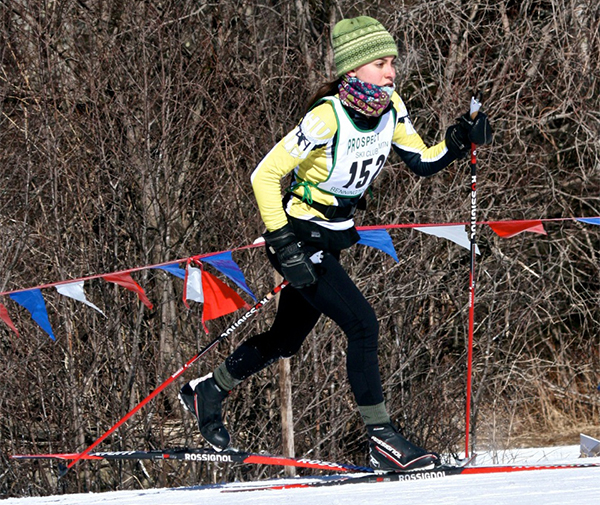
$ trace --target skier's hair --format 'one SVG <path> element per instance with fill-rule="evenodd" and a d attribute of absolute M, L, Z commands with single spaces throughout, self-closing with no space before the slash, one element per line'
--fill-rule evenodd
<path fill-rule="evenodd" d="M 317 88 L 317 89 L 309 98 L 306 103 L 305 108 L 302 115 L 304 115 L 321 99 L 326 96 L 330 96 L 334 95 L 338 93 L 338 87 L 341 81 L 341 77 L 331 81 L 326 82 Z"/>

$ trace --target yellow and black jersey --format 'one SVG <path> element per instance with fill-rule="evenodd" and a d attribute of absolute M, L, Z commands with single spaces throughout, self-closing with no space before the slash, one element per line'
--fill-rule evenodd
<path fill-rule="evenodd" d="M 338 96 L 325 97 L 303 117 L 299 124 L 273 147 L 256 168 L 251 177 L 252 184 L 262 218 L 268 230 L 272 232 L 288 223 L 286 214 L 302 220 L 309 220 L 331 230 L 346 230 L 354 225 L 352 217 L 327 217 L 324 208 L 334 208 L 355 207 L 358 200 L 379 174 L 391 149 L 395 150 L 414 173 L 421 176 L 434 175 L 457 158 L 447 150 L 445 140 L 428 148 L 413 127 L 404 104 L 398 94 L 394 92 L 391 105 L 381 117 L 365 122 L 356 117 L 362 115 L 349 110 L 341 104 Z M 281 178 L 294 170 L 293 184 L 288 189 L 294 197 L 284 199 L 285 209 L 281 197 Z"/>

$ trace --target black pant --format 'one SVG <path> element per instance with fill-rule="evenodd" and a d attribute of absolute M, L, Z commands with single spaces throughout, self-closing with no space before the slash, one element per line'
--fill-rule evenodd
<path fill-rule="evenodd" d="M 233 377 L 241 380 L 246 378 L 281 358 L 291 357 L 298 351 L 322 313 L 337 323 L 347 336 L 347 372 L 352 390 L 358 405 L 362 406 L 375 405 L 383 402 L 383 398 L 378 359 L 378 322 L 371 306 L 339 263 L 339 252 L 325 253 L 322 263 L 316 266 L 320 277 L 314 285 L 298 290 L 289 285 L 281 292 L 278 310 L 273 325 L 267 332 L 253 336 L 241 345 L 226 361 L 227 368 Z M 278 269 L 277 259 L 267 251 L 274 266 Z"/>

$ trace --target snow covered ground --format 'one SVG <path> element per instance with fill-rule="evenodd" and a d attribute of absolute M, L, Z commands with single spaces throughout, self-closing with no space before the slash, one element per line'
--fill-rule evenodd
<path fill-rule="evenodd" d="M 288 505 L 345 505 L 350 503 L 374 505 L 449 505 L 466 503 L 470 505 L 564 505 L 600 504 L 600 467 L 575 469 L 545 470 L 504 474 L 464 475 L 452 476 L 436 480 L 407 481 L 371 484 L 360 484 L 315 488 L 300 488 L 280 490 L 257 490 L 250 492 L 233 492 L 243 485 L 235 483 L 220 486 L 202 486 L 187 488 L 111 492 L 98 494 L 63 495 L 39 498 L 13 498 L 2 501 L 2 505 L 179 505 L 187 504 L 208 505 Z M 600 464 L 600 458 L 579 459 L 579 446 L 569 446 L 543 449 L 531 449 L 478 455 L 477 465 L 487 464 L 592 462 Z M 302 479 L 281 479 L 276 482 L 298 482 Z"/>

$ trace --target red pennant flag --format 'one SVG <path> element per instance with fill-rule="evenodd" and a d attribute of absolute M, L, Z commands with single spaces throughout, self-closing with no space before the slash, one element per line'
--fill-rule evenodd
<path fill-rule="evenodd" d="M 488 224 L 497 235 L 503 238 L 509 238 L 526 231 L 545 235 L 547 234 L 544 228 L 541 220 L 529 220 L 525 221 L 501 222 L 490 222 Z"/>
<path fill-rule="evenodd" d="M 244 307 L 248 306 L 240 296 L 236 292 L 221 281 L 206 271 L 202 270 L 202 287 L 204 295 L 204 304 L 202 316 L 202 321 L 206 332 L 208 332 L 204 321 L 215 319 Z"/>
<path fill-rule="evenodd" d="M 109 282 L 112 282 L 131 291 L 136 292 L 139 298 L 150 310 L 154 307 L 139 284 L 134 281 L 130 274 L 126 273 L 117 273 L 115 274 L 108 274 L 103 276 L 104 279 Z"/>
<path fill-rule="evenodd" d="M 14 325 L 9 315 L 7 310 L 4 305 L 0 303 L 0 318 L 14 331 L 17 336 L 19 336 L 19 332 L 18 331 Z"/>

